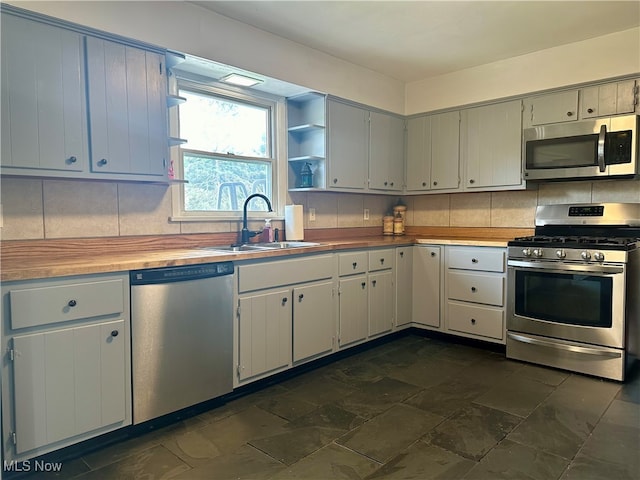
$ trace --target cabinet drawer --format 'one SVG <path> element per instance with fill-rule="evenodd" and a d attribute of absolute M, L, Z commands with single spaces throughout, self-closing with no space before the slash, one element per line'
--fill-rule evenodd
<path fill-rule="evenodd" d="M 503 306 L 504 294 L 504 278 L 501 276 L 477 274 L 449 271 L 447 275 L 448 289 L 448 298 L 457 300 L 494 305 L 499 306 Z"/>
<path fill-rule="evenodd" d="M 360 252 L 356 252 L 342 253 L 338 255 L 339 259 L 339 275 L 342 276 L 367 272 L 368 266 L 368 255 L 366 251 L 362 251 Z"/>
<path fill-rule="evenodd" d="M 330 278 L 333 276 L 334 265 L 332 255 L 322 255 L 318 256 L 304 257 L 246 265 L 242 265 L 238 268 L 239 282 L 239 293 L 307 282 Z"/>
<path fill-rule="evenodd" d="M 35 288 L 18 289 L 10 290 L 11 320 L 11 329 L 16 329 L 112 314 L 118 314 L 124 311 L 124 285 L 122 279 L 113 280 Z"/>
<path fill-rule="evenodd" d="M 447 326 L 448 330 L 457 331 L 480 336 L 493 338 L 501 340 L 503 339 L 504 328 L 503 323 L 504 311 L 501 309 L 476 305 L 470 305 L 453 302 L 448 302 L 448 321 Z"/>
<path fill-rule="evenodd" d="M 449 249 L 448 262 L 448 267 L 456 269 L 477 270 L 495 272 L 505 272 L 505 251 L 501 249 L 469 248 L 463 248 L 453 247 Z"/>
<path fill-rule="evenodd" d="M 369 261 L 369 271 L 375 271 L 393 268 L 394 258 L 395 257 L 393 249 L 382 249 L 380 250 L 375 250 L 369 251 L 368 259 Z"/>

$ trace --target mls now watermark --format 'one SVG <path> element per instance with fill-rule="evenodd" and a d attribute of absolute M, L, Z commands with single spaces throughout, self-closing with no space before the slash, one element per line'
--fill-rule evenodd
<path fill-rule="evenodd" d="M 62 470 L 63 462 L 54 462 L 38 460 L 14 461 L 16 460 L 6 461 L 3 462 L 3 470 L 6 472 L 59 472 Z"/>

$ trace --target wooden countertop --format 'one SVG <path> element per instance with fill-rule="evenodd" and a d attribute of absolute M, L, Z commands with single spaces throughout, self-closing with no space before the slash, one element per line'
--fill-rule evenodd
<path fill-rule="evenodd" d="M 123 237 L 82 239 L 67 239 L 3 242 L 2 247 L 0 282 L 102 273 L 226 261 L 241 261 L 361 248 L 382 247 L 393 247 L 418 243 L 471 245 L 505 247 L 508 240 L 500 237 L 505 235 L 504 231 L 492 238 L 486 234 L 454 238 L 443 236 L 439 230 L 436 235 L 429 235 L 425 232 L 410 232 L 404 236 L 360 235 L 330 238 L 329 234 L 316 234 L 317 239 L 310 235 L 304 240 L 321 243 L 316 246 L 235 253 L 216 251 L 215 246 L 229 245 L 233 240 L 222 239 L 212 234 L 157 236 L 127 238 Z M 340 232 L 348 234 L 354 232 Z"/>

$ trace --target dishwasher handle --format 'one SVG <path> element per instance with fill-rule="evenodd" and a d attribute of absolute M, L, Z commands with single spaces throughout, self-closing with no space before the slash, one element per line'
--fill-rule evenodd
<path fill-rule="evenodd" d="M 166 267 L 150 269 L 136 270 L 130 272 L 130 285 L 145 285 L 170 283 L 229 275 L 234 273 L 234 263 L 229 261 L 223 262 L 171 267 Z"/>

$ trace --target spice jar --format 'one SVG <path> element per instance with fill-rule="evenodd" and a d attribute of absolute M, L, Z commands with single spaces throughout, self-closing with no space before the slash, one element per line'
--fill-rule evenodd
<path fill-rule="evenodd" d="M 394 217 L 389 215 L 385 216 L 383 216 L 383 235 L 393 235 L 394 233 Z"/>
<path fill-rule="evenodd" d="M 399 213 L 394 217 L 393 224 L 393 234 L 396 235 L 403 235 L 404 233 L 404 222 L 402 217 Z"/>
<path fill-rule="evenodd" d="M 406 233 L 405 232 L 406 216 L 407 207 L 404 205 L 397 205 L 393 207 L 393 209 L 394 218 L 400 216 L 402 220 L 402 234 Z"/>

